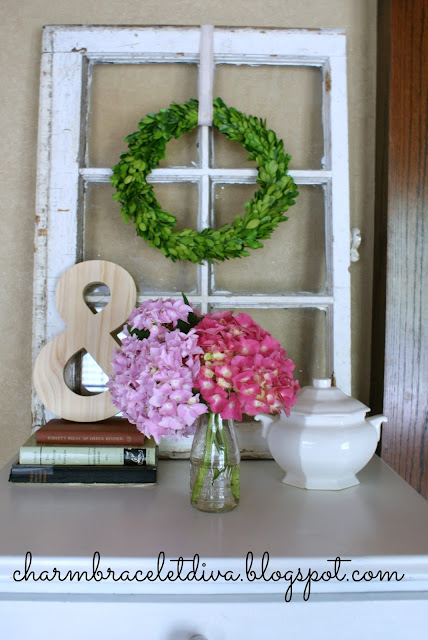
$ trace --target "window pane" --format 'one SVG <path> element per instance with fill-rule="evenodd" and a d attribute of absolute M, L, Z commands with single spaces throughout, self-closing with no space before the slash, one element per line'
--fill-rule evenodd
<path fill-rule="evenodd" d="M 264 65 L 256 67 L 251 66 L 217 65 L 215 73 L 214 95 L 221 97 L 227 105 L 250 115 L 267 120 L 267 127 L 275 131 L 278 137 L 283 139 L 286 152 L 291 155 L 290 169 L 321 169 L 324 152 L 322 118 L 322 75 L 320 69 L 316 67 L 270 66 Z M 247 152 L 235 143 L 231 143 L 219 132 L 215 131 L 215 158 L 217 167 L 250 166 L 247 160 Z"/>
<path fill-rule="evenodd" d="M 214 270 L 216 292 L 229 291 L 235 293 L 255 293 L 274 294 L 290 292 L 306 292 L 319 293 L 325 290 L 326 275 L 325 270 L 325 237 L 324 192 L 321 186 L 300 185 L 296 204 L 291 207 L 288 212 L 289 219 L 278 226 L 268 240 L 264 241 L 264 248 L 251 251 L 251 256 L 238 260 L 232 260 L 215 265 Z M 216 227 L 232 221 L 236 214 L 244 214 L 244 203 L 251 199 L 258 185 L 225 185 L 221 184 L 214 187 L 214 207 Z"/>
<path fill-rule="evenodd" d="M 101 393 L 107 389 L 106 384 L 108 380 L 108 376 L 103 371 L 89 353 L 86 353 L 82 359 L 81 368 L 82 369 L 81 373 L 82 387 L 87 390 L 91 394 Z"/>
<path fill-rule="evenodd" d="M 186 228 L 197 230 L 198 202 L 198 187 L 197 183 L 184 182 L 180 183 L 155 183 L 154 190 L 158 201 L 164 210 L 174 215 L 177 219 L 175 231 L 182 230 Z"/>
<path fill-rule="evenodd" d="M 197 97 L 197 66 L 192 64 L 174 64 L 98 64 L 94 66 L 90 94 L 89 135 L 88 154 L 89 166 L 111 167 L 119 161 L 120 156 L 127 148 L 124 138 L 138 129 L 138 123 L 148 113 L 156 113 L 161 108 L 166 108 L 173 102 L 182 103 L 193 97 Z M 197 161 L 197 129 L 177 140 L 171 140 L 167 147 L 167 157 L 158 166 L 188 166 Z"/>
<path fill-rule="evenodd" d="M 165 257 L 161 251 L 150 247 L 149 243 L 136 235 L 135 227 L 131 222 L 125 224 L 120 213 L 120 205 L 113 200 L 114 188 L 108 184 L 87 184 L 86 212 L 84 230 L 84 260 L 99 259 L 111 261 L 125 268 L 134 277 L 139 293 L 160 295 L 177 292 L 195 293 L 197 286 L 197 266 L 185 261 L 174 263 Z M 177 217 L 177 228 L 189 227 L 196 228 L 197 202 L 197 186 L 191 183 L 181 183 L 179 184 L 156 185 L 155 190 L 163 206 Z"/>

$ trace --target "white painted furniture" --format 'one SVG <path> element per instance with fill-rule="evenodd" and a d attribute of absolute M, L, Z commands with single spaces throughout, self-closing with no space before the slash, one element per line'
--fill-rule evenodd
<path fill-rule="evenodd" d="M 0 475 L 0 638 L 43 640 L 54 633 L 63 639 L 90 638 L 148 637 L 152 640 L 188 640 L 194 636 L 214 640 L 298 637 L 303 640 L 325 640 L 337 637 L 342 640 L 423 638 L 428 626 L 428 504 L 376 456 L 359 475 L 361 485 L 339 492 L 306 491 L 281 484 L 282 470 L 272 461 L 243 461 L 242 466 L 242 500 L 237 510 L 223 515 L 202 514 L 189 505 L 187 460 L 161 460 L 157 485 L 144 487 L 70 487 L 8 484 L 8 467 Z M 65 578 L 67 571 L 85 570 L 91 578 L 94 552 L 100 552 L 99 569 L 106 575 L 109 567 L 119 576 L 123 570 L 140 577 L 155 571 L 160 552 L 165 552 L 164 577 L 169 569 L 177 574 L 177 557 L 188 559 L 200 554 L 198 575 L 228 571 L 239 579 L 202 582 L 173 580 L 133 581 L 14 581 L 12 576 L 23 577 L 24 557 L 29 550 L 33 555 L 31 569 L 52 578 L 55 567 Z M 289 581 L 247 580 L 245 564 L 248 551 L 254 553 L 253 569 L 260 574 L 263 553 L 271 555 L 266 574 L 291 572 L 288 577 L 307 576 L 308 571 L 334 571 L 332 559 L 340 557 L 342 562 L 337 579 L 312 583 L 309 600 L 303 601 L 304 582 L 295 582 L 291 602 L 283 601 Z M 379 571 L 396 572 L 391 580 L 359 580 Z M 190 562 L 186 562 L 183 577 L 190 569 Z"/>

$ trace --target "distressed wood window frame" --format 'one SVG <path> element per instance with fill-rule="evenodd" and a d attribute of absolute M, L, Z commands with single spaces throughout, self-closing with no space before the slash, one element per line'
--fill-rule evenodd
<path fill-rule="evenodd" d="M 69 267 L 83 259 L 83 234 L 86 184 L 109 182 L 110 168 L 88 166 L 87 135 L 91 73 L 95 64 L 199 63 L 200 29 L 195 27 L 48 26 L 44 28 L 41 73 L 35 244 L 33 328 L 33 360 L 47 341 L 65 328 L 56 308 L 54 296 L 57 280 Z M 326 313 L 326 335 L 327 373 L 335 376 L 338 385 L 347 393 L 351 393 L 349 203 L 348 148 L 346 70 L 346 36 L 336 29 L 319 31 L 239 28 L 216 28 L 214 32 L 214 64 L 276 65 L 318 67 L 322 73 L 322 116 L 324 143 L 323 169 L 291 171 L 297 185 L 320 185 L 324 190 L 326 254 L 326 290 L 320 294 L 295 292 L 279 295 L 235 295 L 229 292 L 214 292 L 214 273 L 209 265 L 198 266 L 198 294 L 188 297 L 205 312 L 211 307 L 316 308 Z M 210 133 L 208 127 L 199 127 L 199 167 L 158 168 L 149 176 L 152 182 L 193 182 L 199 184 L 198 226 L 202 229 L 211 223 L 210 192 L 213 185 L 223 183 L 255 183 L 255 169 L 213 169 L 210 160 Z M 33 392 L 33 426 L 40 425 L 50 416 Z M 140 302 L 154 294 L 138 296 Z"/>

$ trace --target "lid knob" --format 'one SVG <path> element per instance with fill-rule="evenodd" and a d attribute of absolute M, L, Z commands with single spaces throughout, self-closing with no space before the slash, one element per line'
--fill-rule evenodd
<path fill-rule="evenodd" d="M 325 379 L 313 379 L 313 387 L 316 388 L 320 389 L 329 388 L 331 387 L 331 380 L 332 379 L 329 378 Z"/>

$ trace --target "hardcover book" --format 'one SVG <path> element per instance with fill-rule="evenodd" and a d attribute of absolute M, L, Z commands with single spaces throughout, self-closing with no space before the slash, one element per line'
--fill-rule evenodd
<path fill-rule="evenodd" d="M 139 446 L 144 444 L 145 436 L 137 428 L 127 420 L 119 417 L 115 417 L 104 421 L 86 423 L 78 422 L 74 422 L 62 419 L 56 418 L 50 420 L 36 431 L 36 441 L 41 444 L 58 443 L 83 444 L 92 444 L 109 445 L 113 444 Z"/>
<path fill-rule="evenodd" d="M 108 466 L 78 465 L 71 466 L 59 465 L 23 465 L 16 463 L 12 465 L 9 477 L 9 482 L 27 484 L 68 484 L 91 485 L 101 484 L 105 485 L 132 484 L 152 484 L 156 482 L 157 474 L 157 467 L 137 465 L 133 466 L 115 465 Z"/>
<path fill-rule="evenodd" d="M 97 446 L 90 443 L 77 445 L 65 443 L 51 444 L 38 444 L 34 433 L 19 449 L 19 463 L 27 465 L 50 465 L 54 466 L 61 465 L 69 466 L 74 465 L 139 465 L 154 466 L 157 461 L 157 447 L 154 439 L 146 439 L 144 445 L 139 447 L 132 447 L 111 445 Z"/>

